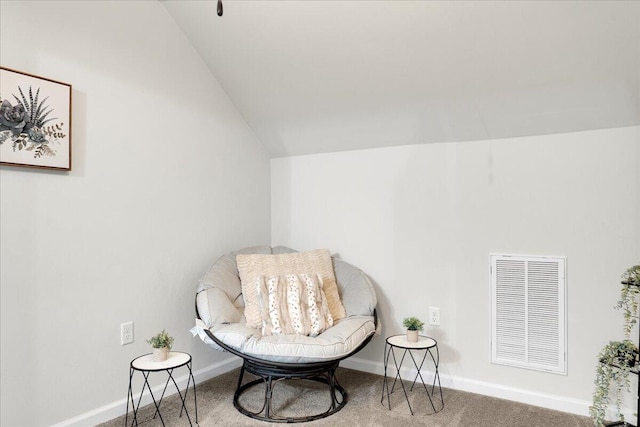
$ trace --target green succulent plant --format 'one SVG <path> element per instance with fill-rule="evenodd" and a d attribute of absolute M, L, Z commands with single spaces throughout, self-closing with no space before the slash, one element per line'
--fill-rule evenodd
<path fill-rule="evenodd" d="M 424 322 L 423 322 L 419 319 L 416 317 L 408 317 L 403 320 L 403 326 L 407 328 L 409 330 L 417 330 L 422 331 L 424 326 Z"/>
<path fill-rule="evenodd" d="M 168 350 L 171 350 L 174 340 L 173 336 L 172 338 L 164 329 L 161 332 L 145 341 L 148 343 L 154 348 L 160 348 L 167 347 Z"/>

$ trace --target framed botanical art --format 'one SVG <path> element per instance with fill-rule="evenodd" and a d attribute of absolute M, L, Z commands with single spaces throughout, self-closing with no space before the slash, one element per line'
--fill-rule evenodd
<path fill-rule="evenodd" d="M 71 99 L 72 85 L 3 67 L 0 67 L 0 164 L 6 165 L 71 171 Z"/>

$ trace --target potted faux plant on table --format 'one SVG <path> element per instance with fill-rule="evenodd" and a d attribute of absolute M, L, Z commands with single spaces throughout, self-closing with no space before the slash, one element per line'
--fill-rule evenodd
<path fill-rule="evenodd" d="M 421 320 L 416 317 L 408 317 L 403 320 L 403 326 L 407 328 L 407 342 L 418 342 L 419 331 L 423 331 L 424 324 Z"/>
<path fill-rule="evenodd" d="M 170 351 L 174 341 L 174 338 L 172 337 L 163 329 L 161 332 L 147 340 L 146 340 L 154 349 L 152 359 L 155 362 L 161 362 L 166 360 L 168 356 L 168 352 Z"/>
<path fill-rule="evenodd" d="M 615 404 L 617 416 L 620 421 L 624 422 L 624 417 L 621 410 L 624 391 L 630 392 L 630 385 L 629 372 L 636 366 L 639 356 L 638 346 L 630 340 L 630 333 L 638 321 L 638 311 L 640 304 L 640 264 L 633 266 L 625 271 L 622 276 L 622 284 L 620 298 L 614 308 L 622 310 L 624 319 L 623 330 L 625 338 L 623 341 L 611 341 L 599 352 L 594 383 L 593 403 L 589 409 L 591 417 L 596 427 L 604 426 L 606 414 L 611 395 L 615 395 Z"/>
<path fill-rule="evenodd" d="M 638 347 L 631 341 L 627 339 L 622 341 L 610 341 L 601 351 L 598 356 L 598 364 L 596 369 L 595 388 L 593 396 L 593 403 L 589 410 L 595 426 L 599 427 L 604 426 L 606 412 L 611 394 L 616 395 L 615 402 L 617 415 L 620 420 L 625 421 L 621 409 L 623 396 L 622 391 L 629 391 L 630 387 L 629 372 L 635 366 L 638 355 Z"/>

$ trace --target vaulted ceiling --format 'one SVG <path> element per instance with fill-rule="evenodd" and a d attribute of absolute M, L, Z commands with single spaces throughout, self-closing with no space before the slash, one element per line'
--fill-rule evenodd
<path fill-rule="evenodd" d="M 640 1 L 466 1 L 224 0 L 224 16 L 216 16 L 216 1 L 162 1 L 206 63 L 240 113 L 274 157 L 420 143 L 466 141 L 557 133 L 635 125 L 640 125 Z"/>

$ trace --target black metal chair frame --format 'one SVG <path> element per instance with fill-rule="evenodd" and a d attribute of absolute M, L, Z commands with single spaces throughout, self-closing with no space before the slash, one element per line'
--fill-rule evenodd
<path fill-rule="evenodd" d="M 233 399 L 234 407 L 240 412 L 252 418 L 269 422 L 292 423 L 307 422 L 327 417 L 341 410 L 346 404 L 348 400 L 348 395 L 346 391 L 338 382 L 335 374 L 341 360 L 348 358 L 362 350 L 369 342 L 374 334 L 369 335 L 357 348 L 348 354 L 339 358 L 326 361 L 305 363 L 287 363 L 265 360 L 247 355 L 221 342 L 213 333 L 206 329 L 207 335 L 218 345 L 225 350 L 243 359 L 243 363 L 239 376 L 237 387 Z M 327 410 L 317 414 L 298 417 L 285 417 L 277 415 L 271 406 L 274 386 L 282 380 L 299 379 L 315 381 L 328 385 L 331 403 Z M 251 411 L 241 404 L 240 398 L 244 392 L 262 383 L 265 385 L 264 401 L 261 409 L 257 411 Z M 244 375 L 245 371 L 259 378 L 243 384 Z M 377 327 L 378 322 L 376 309 L 374 309 L 374 323 Z M 196 305 L 196 316 L 200 317 Z"/>

